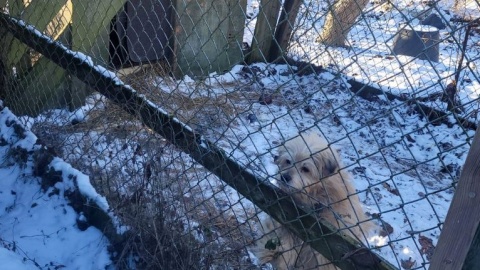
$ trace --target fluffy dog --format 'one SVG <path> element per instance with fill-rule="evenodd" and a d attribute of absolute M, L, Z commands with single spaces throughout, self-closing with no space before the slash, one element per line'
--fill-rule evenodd
<path fill-rule="evenodd" d="M 292 140 L 287 141 L 280 149 L 275 161 L 279 168 L 277 176 L 277 181 L 280 188 L 292 196 L 296 202 L 307 207 L 314 208 L 323 207 L 319 214 L 338 229 L 347 228 L 341 232 L 357 239 L 365 239 L 365 234 L 372 229 L 372 222 L 365 222 L 358 226 L 359 221 L 364 221 L 368 219 L 362 210 L 358 196 L 354 194 L 355 190 L 350 182 L 350 174 L 340 170 L 341 164 L 338 153 L 328 147 L 328 143 L 316 133 L 302 134 Z M 294 269 L 337 269 L 330 261 L 294 235 L 287 229 L 271 218 L 262 221 L 263 237 L 257 241 L 254 252 L 262 264 L 269 262 L 276 268 L 281 270 Z"/>

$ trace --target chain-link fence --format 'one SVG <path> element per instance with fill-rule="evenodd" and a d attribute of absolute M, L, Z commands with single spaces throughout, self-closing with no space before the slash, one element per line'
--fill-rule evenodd
<path fill-rule="evenodd" d="M 98 192 L 106 197 L 112 210 L 130 230 L 129 235 L 118 240 L 112 257 L 118 268 L 157 269 L 271 269 L 270 263 L 278 269 L 335 269 L 332 262 L 342 269 L 424 269 L 428 268 L 476 128 L 479 114 L 480 4 L 478 0 L 450 1 L 354 1 L 199 0 L 21 1 L 1 0 L 0 39 L 3 49 L 0 60 L 0 98 L 49 149 L 86 175 Z M 314 217 L 323 217 L 321 224 Z"/>

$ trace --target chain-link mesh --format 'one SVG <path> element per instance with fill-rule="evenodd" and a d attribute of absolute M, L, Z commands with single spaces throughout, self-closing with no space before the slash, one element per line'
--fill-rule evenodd
<path fill-rule="evenodd" d="M 342 269 L 427 269 L 474 134 L 479 113 L 480 6 L 479 0 L 447 1 L 354 1 L 201 0 L 19 1 L 1 1 L 0 98 L 49 149 L 87 175 L 97 191 L 107 198 L 112 210 L 130 230 L 129 237 L 119 242 L 121 252 L 112 254 L 118 268 L 157 269 L 271 269 L 271 265 L 280 269 L 335 269 L 332 262 Z M 315 225 L 307 217 L 321 217 L 333 227 Z M 352 245 L 336 235 L 358 239 L 362 244 Z"/>

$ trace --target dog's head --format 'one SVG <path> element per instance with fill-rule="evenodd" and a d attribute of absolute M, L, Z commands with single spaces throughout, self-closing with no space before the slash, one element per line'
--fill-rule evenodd
<path fill-rule="evenodd" d="M 279 168 L 276 180 L 282 190 L 290 194 L 296 201 L 303 205 L 314 208 L 329 209 L 323 215 L 332 225 L 344 226 L 336 221 L 340 216 L 346 224 L 354 225 L 359 221 L 367 219 L 361 208 L 359 199 L 351 182 L 349 173 L 341 169 L 342 165 L 337 151 L 329 147 L 325 139 L 314 133 L 303 134 L 293 139 L 287 141 L 284 145 L 280 147 L 275 162 Z M 366 231 L 371 231 L 374 226 L 370 221 L 361 226 Z M 363 233 L 357 227 L 353 229 L 355 236 L 363 236 Z"/>
<path fill-rule="evenodd" d="M 293 191 L 297 193 L 299 192 L 312 197 L 317 197 L 323 193 L 328 192 L 329 187 L 336 184 L 331 181 L 336 181 L 332 175 L 338 175 L 340 162 L 337 152 L 329 147 L 325 139 L 314 133 L 303 134 L 291 140 L 289 140 L 279 149 L 278 154 L 275 158 L 275 162 L 279 168 L 279 172 L 277 176 L 277 180 L 281 188 L 285 191 L 290 193 Z M 335 177 L 340 179 L 341 182 L 341 177 Z"/>

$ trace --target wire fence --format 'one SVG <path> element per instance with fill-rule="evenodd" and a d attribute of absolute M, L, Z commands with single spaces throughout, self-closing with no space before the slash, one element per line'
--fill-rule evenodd
<path fill-rule="evenodd" d="M 4 49 L 0 54 L 0 98 L 49 149 L 89 177 L 96 190 L 106 197 L 112 210 L 132 232 L 120 242 L 112 255 L 119 269 L 293 269 L 427 269 L 436 245 L 476 128 L 479 114 L 480 64 L 480 3 L 476 0 L 454 1 L 276 1 L 272 0 L 214 1 L 113 0 L 109 1 L 1 1 L 0 40 Z"/>

